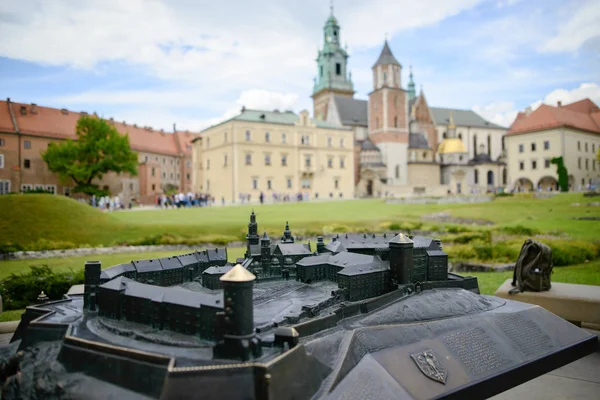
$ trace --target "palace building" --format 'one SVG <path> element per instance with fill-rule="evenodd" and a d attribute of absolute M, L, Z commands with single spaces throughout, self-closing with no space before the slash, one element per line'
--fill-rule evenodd
<path fill-rule="evenodd" d="M 70 196 L 75 185 L 71 182 L 61 182 L 56 174 L 49 171 L 40 154 L 47 149 L 49 142 L 59 142 L 68 139 L 76 140 L 76 124 L 80 117 L 89 113 L 40 106 L 33 104 L 15 103 L 8 99 L 0 102 L 0 194 L 15 193 L 41 189 L 57 194 Z M 175 189 L 186 192 L 191 190 L 192 176 L 192 140 L 196 135 L 186 131 L 167 132 L 140 125 L 116 121 L 111 118 L 106 120 L 121 133 L 129 136 L 130 146 L 138 155 L 138 176 L 110 173 L 95 183 L 112 195 L 118 195 L 124 205 L 132 199 L 145 203 L 155 202 L 155 196 L 169 189 Z"/>
<path fill-rule="evenodd" d="M 217 200 L 228 203 L 246 201 L 257 201 L 261 193 L 267 201 L 285 196 L 294 197 L 299 193 L 310 198 L 331 199 L 349 199 L 354 197 L 354 179 L 353 134 L 351 129 L 334 125 L 325 121 L 310 119 L 307 111 L 296 114 L 291 111 L 271 111 L 242 109 L 239 115 L 206 129 L 193 142 L 193 187 L 195 191 L 208 193 Z"/>
<path fill-rule="evenodd" d="M 326 21 L 323 31 L 323 44 L 317 58 L 317 75 L 314 80 L 312 97 L 315 118 L 352 130 L 354 134 L 355 164 L 354 178 L 357 197 L 369 196 L 425 194 L 468 193 L 496 190 L 506 184 L 503 138 L 506 129 L 487 121 L 473 111 L 429 107 L 423 89 L 417 96 L 412 69 L 407 86 L 402 81 L 402 65 L 395 57 L 386 39 L 379 57 L 372 66 L 373 86 L 367 101 L 354 98 L 355 91 L 348 65 L 349 54 L 341 46 L 341 28 L 333 14 Z"/>
<path fill-rule="evenodd" d="M 563 157 L 563 161 L 568 173 L 569 190 L 582 190 L 591 185 L 597 185 L 600 180 L 600 165 L 597 159 L 597 155 L 600 148 L 600 108 L 588 98 L 570 104 L 564 105 L 560 102 L 555 106 L 543 104 L 534 111 L 530 109 L 519 113 L 506 136 L 508 155 L 508 179 L 512 186 L 518 191 L 545 190 L 558 190 L 556 167 L 550 161 L 556 157 Z"/>

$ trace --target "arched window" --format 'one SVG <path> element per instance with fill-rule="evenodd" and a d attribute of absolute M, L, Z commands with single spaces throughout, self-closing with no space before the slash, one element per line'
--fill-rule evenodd
<path fill-rule="evenodd" d="M 477 184 L 478 184 L 479 178 L 479 173 L 477 169 L 475 169 L 474 172 L 474 183 Z"/>
<path fill-rule="evenodd" d="M 443 139 L 446 139 L 447 137 L 447 133 L 448 132 L 444 131 L 442 137 L 443 135 Z"/>
<path fill-rule="evenodd" d="M 387 83 L 387 72 L 384 72 L 383 75 L 383 82 L 385 86 Z"/>
<path fill-rule="evenodd" d="M 502 182 L 503 180 L 503 185 L 506 185 L 507 181 L 507 172 L 506 168 L 504 168 L 502 174 L 503 175 Z"/>
<path fill-rule="evenodd" d="M 494 184 L 494 174 L 491 170 L 487 172 L 487 183 L 489 186 L 493 186 Z"/>
<path fill-rule="evenodd" d="M 462 140 L 462 133 L 459 133 L 458 136 L 459 139 Z"/>
<path fill-rule="evenodd" d="M 398 179 L 399 179 L 400 173 L 400 165 L 396 165 L 395 168 L 395 178 Z"/>
<path fill-rule="evenodd" d="M 473 137 L 473 148 L 474 154 L 476 157 L 477 153 L 477 138 L 474 134 Z"/>
<path fill-rule="evenodd" d="M 488 156 L 492 157 L 491 156 L 491 136 L 492 135 L 488 134 L 487 139 L 487 148 Z"/>
<path fill-rule="evenodd" d="M 394 118 L 394 127 L 397 128 L 398 128 L 398 118 L 396 115 Z"/>

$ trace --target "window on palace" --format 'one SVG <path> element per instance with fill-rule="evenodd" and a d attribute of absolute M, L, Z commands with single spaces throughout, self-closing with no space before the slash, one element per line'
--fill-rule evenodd
<path fill-rule="evenodd" d="M 3 147 L 5 144 L 5 140 L 2 138 L 0 138 L 0 147 Z"/>
<path fill-rule="evenodd" d="M 339 189 L 339 181 L 340 180 L 336 179 L 334 181 L 334 187 L 335 189 Z"/>
<path fill-rule="evenodd" d="M 26 169 L 30 169 L 31 165 L 31 161 L 28 159 L 24 159 L 24 168 Z"/>
<path fill-rule="evenodd" d="M 301 184 L 302 188 L 305 189 L 309 189 L 311 186 L 311 180 L 309 179 L 302 179 Z"/>
<path fill-rule="evenodd" d="M 344 146 L 344 139 L 342 139 L 344 138 L 340 139 L 340 147 L 343 148 Z"/>
<path fill-rule="evenodd" d="M 270 134 L 271 133 L 267 132 L 265 134 L 265 142 L 269 143 L 270 141 Z"/>
<path fill-rule="evenodd" d="M 305 165 L 306 167 L 310 167 L 311 165 L 311 156 L 307 155 L 306 157 L 305 155 Z"/>
<path fill-rule="evenodd" d="M 287 188 L 290 189 L 292 188 L 292 180 L 291 178 L 287 178 Z"/>
<path fill-rule="evenodd" d="M 283 166 L 287 166 L 287 155 L 282 155 L 281 158 L 281 165 Z"/>
<path fill-rule="evenodd" d="M 336 63 L 336 75 L 339 75 L 337 76 L 341 75 L 341 65 L 340 63 Z"/>
<path fill-rule="evenodd" d="M 544 141 L 544 150 L 549 150 L 550 148 L 550 142 L 548 141 Z"/>
<path fill-rule="evenodd" d="M 523 153 L 524 151 L 524 146 L 523 144 L 519 144 L 519 153 Z"/>
<path fill-rule="evenodd" d="M 398 179 L 399 179 L 400 175 L 400 165 L 396 165 L 395 168 L 395 178 Z"/>
<path fill-rule="evenodd" d="M 253 178 L 252 181 L 253 189 L 258 189 L 258 180 L 257 178 Z"/>
<path fill-rule="evenodd" d="M 47 185 L 46 187 L 46 191 L 50 193 L 55 194 L 56 192 L 56 185 Z"/>
<path fill-rule="evenodd" d="M 532 170 L 535 170 L 537 167 L 537 161 L 533 160 L 531 164 L 532 164 Z"/>
<path fill-rule="evenodd" d="M 536 143 L 531 143 L 531 151 L 534 152 L 536 151 Z"/>
<path fill-rule="evenodd" d="M 546 159 L 545 158 L 544 163 L 545 168 L 550 168 L 551 162 L 550 164 L 550 159 Z"/>
<path fill-rule="evenodd" d="M 10 192 L 10 188 L 11 182 L 8 180 L 0 180 L 0 195 L 7 194 L 11 193 Z"/>
<path fill-rule="evenodd" d="M 271 165 L 271 158 L 270 154 L 265 154 L 264 158 L 265 162 L 266 167 Z"/>
<path fill-rule="evenodd" d="M 397 128 L 398 128 L 398 119 L 396 115 L 394 118 L 394 127 Z"/>
<path fill-rule="evenodd" d="M 251 134 L 250 130 L 246 130 L 245 135 L 245 140 L 247 141 L 251 141 Z"/>
<path fill-rule="evenodd" d="M 27 140 L 25 140 L 24 143 L 24 148 L 27 149 L 31 149 L 31 141 Z"/>
<path fill-rule="evenodd" d="M 272 189 L 272 182 L 269 178 L 267 181 L 267 189 L 270 190 Z"/>
<path fill-rule="evenodd" d="M 521 161 L 519 163 L 519 170 L 524 170 L 524 163 L 525 162 Z"/>
<path fill-rule="evenodd" d="M 586 141 L 585 146 L 585 152 L 589 151 L 588 150 L 588 144 Z"/>
<path fill-rule="evenodd" d="M 228 155 L 226 154 L 224 154 L 224 166 L 227 166 L 228 162 Z"/>
<path fill-rule="evenodd" d="M 286 133 L 282 133 L 281 138 L 283 144 L 286 144 L 287 142 L 287 137 Z"/>
<path fill-rule="evenodd" d="M 578 160 L 578 169 L 579 169 L 583 168 L 581 166 L 582 163 L 581 162 L 581 157 L 579 157 Z"/>
<path fill-rule="evenodd" d="M 33 189 L 32 185 L 28 184 L 22 184 L 21 187 L 21 191 L 23 192 L 32 191 Z"/>
<path fill-rule="evenodd" d="M 345 168 L 345 160 L 342 156 L 342 158 L 340 158 L 340 168 L 343 168 L 341 169 Z"/>
<path fill-rule="evenodd" d="M 152 184 L 152 191 L 155 191 L 156 187 L 156 185 L 154 184 Z"/>
<path fill-rule="evenodd" d="M 328 159 L 328 168 L 333 168 L 333 158 L 331 157 L 329 158 Z"/>
<path fill-rule="evenodd" d="M 4 155 L 2 154 L 0 154 L 0 168 L 4 168 Z"/>
<path fill-rule="evenodd" d="M 332 137 L 328 137 L 328 147 L 332 147 Z"/>
<path fill-rule="evenodd" d="M 162 174 L 162 178 L 165 179 L 166 179 L 166 172 L 163 172 Z"/>
<path fill-rule="evenodd" d="M 580 151 L 581 149 L 581 143 L 579 140 L 577 143 L 577 150 Z"/>
<path fill-rule="evenodd" d="M 152 167 L 151 172 L 151 176 L 154 177 L 155 175 L 155 169 L 156 168 Z"/>
<path fill-rule="evenodd" d="M 588 165 L 589 159 L 586 158 L 585 161 L 585 169 L 588 170 L 589 170 L 589 163 Z"/>
<path fill-rule="evenodd" d="M 252 155 L 250 154 L 246 154 L 245 157 L 245 165 L 252 165 Z"/>
<path fill-rule="evenodd" d="M 227 143 L 228 139 L 227 132 L 224 132 L 224 143 Z"/>
<path fill-rule="evenodd" d="M 207 159 L 206 171 L 207 170 L 211 169 L 210 168 L 210 159 Z"/>

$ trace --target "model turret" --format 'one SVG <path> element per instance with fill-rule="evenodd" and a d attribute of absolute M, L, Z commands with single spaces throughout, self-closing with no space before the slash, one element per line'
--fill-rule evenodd
<path fill-rule="evenodd" d="M 406 284 L 410 283 L 413 266 L 413 254 L 414 242 L 402 233 L 400 233 L 393 238 L 388 242 L 389 248 L 389 256 L 391 275 L 393 281 L 398 284 Z"/>
<path fill-rule="evenodd" d="M 221 324 L 222 335 L 214 349 L 214 357 L 222 358 L 248 360 L 251 356 L 258 357 L 261 353 L 260 341 L 256 336 L 254 330 L 253 305 L 253 285 L 256 278 L 253 274 L 245 269 L 241 264 L 238 264 L 220 278 L 223 289 L 224 303 L 224 312 L 218 314 Z"/>

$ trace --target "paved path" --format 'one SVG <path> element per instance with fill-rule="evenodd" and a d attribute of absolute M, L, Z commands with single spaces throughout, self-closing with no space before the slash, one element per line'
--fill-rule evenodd
<path fill-rule="evenodd" d="M 4 334 L 0 334 L 0 345 L 8 345 L 13 335 L 13 333 L 8 333 Z"/>
<path fill-rule="evenodd" d="M 491 398 L 494 400 L 511 400 L 516 399 L 539 400 L 569 399 L 594 400 L 600 399 L 600 345 L 596 352 L 572 363 L 541 376 Z M 587 330 L 589 331 L 600 336 L 600 331 Z"/>

